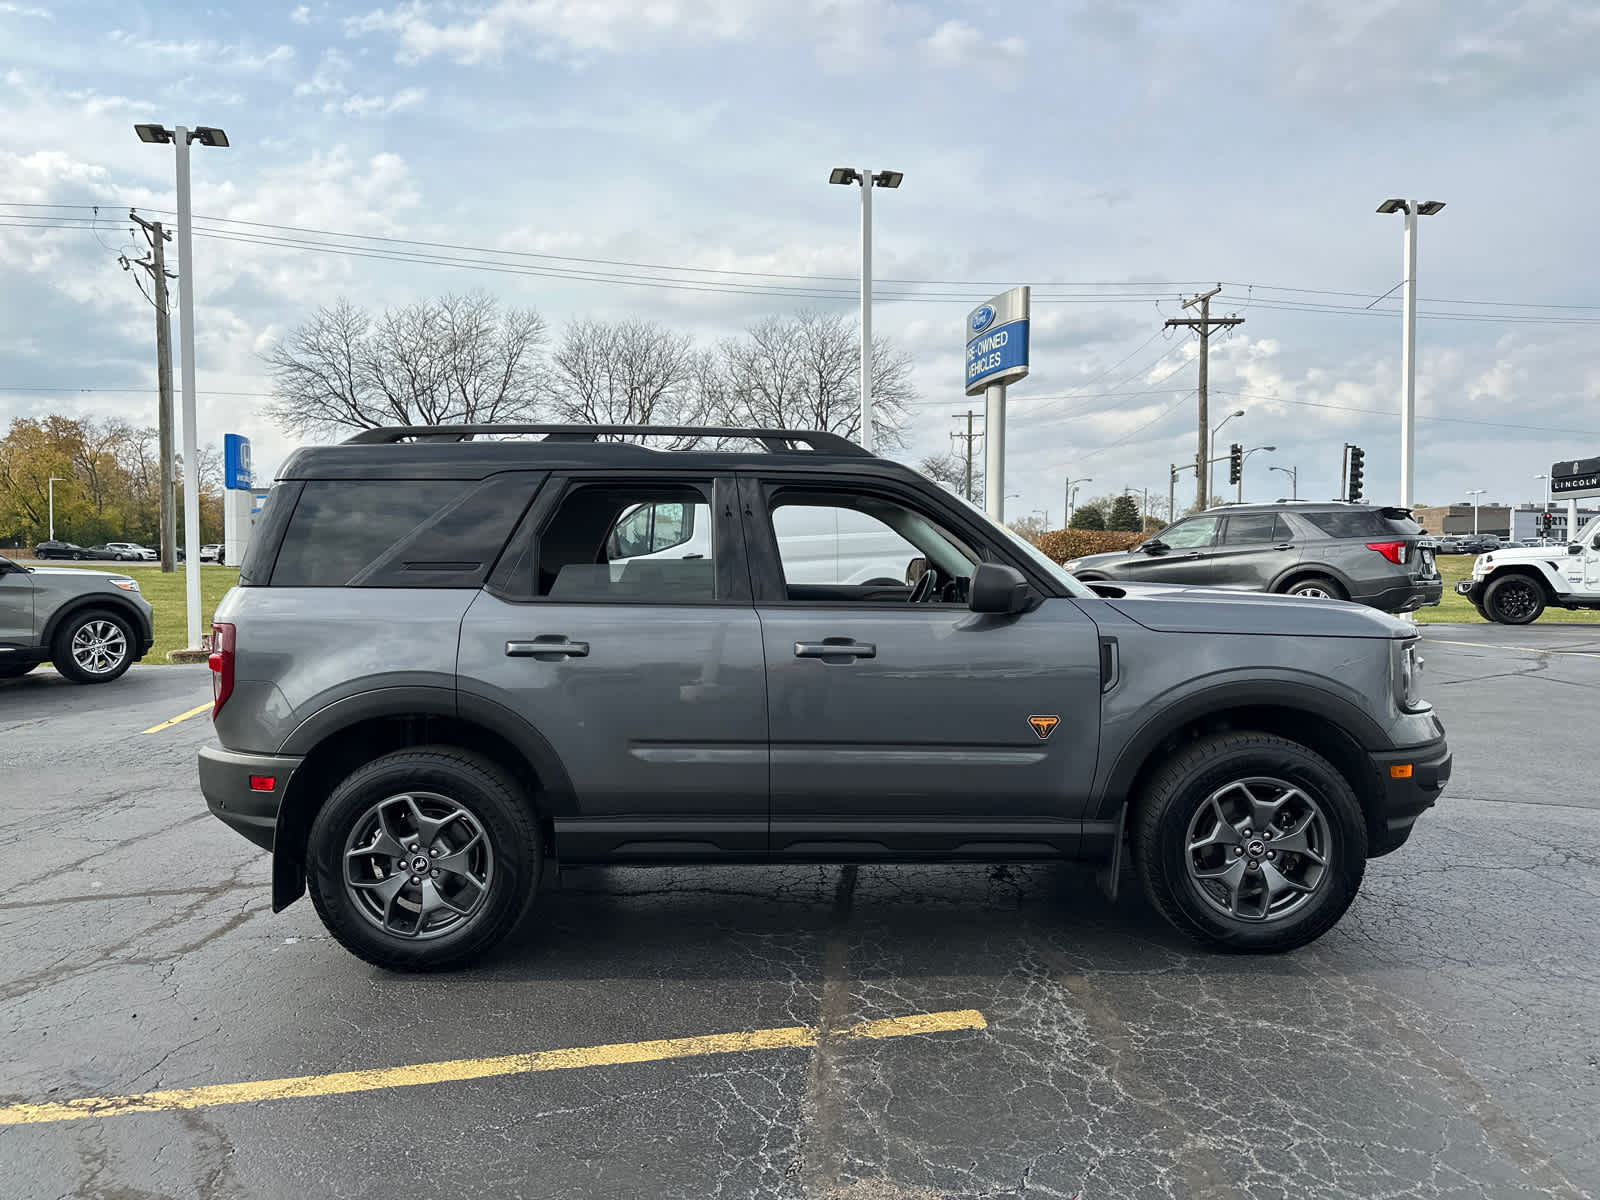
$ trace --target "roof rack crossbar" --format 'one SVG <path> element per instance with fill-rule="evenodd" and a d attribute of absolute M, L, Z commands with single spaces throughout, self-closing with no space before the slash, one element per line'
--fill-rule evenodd
<path fill-rule="evenodd" d="M 453 424 L 449 425 L 381 427 L 363 430 L 345 440 L 345 444 L 394 444 L 410 439 L 421 441 L 469 441 L 480 435 L 539 434 L 547 442 L 596 442 L 603 435 L 697 437 L 720 439 L 738 438 L 756 441 L 771 453 L 818 453 L 857 457 L 872 457 L 872 453 L 841 435 L 822 431 L 664 425 Z"/>

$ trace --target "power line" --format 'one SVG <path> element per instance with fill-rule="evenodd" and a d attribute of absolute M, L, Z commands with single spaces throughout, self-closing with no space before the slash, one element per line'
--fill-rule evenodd
<path fill-rule="evenodd" d="M 1223 389 L 1211 389 L 1217 393 L 1265 402 L 1279 403 L 1339 411 L 1388 416 L 1399 416 L 1399 410 L 1379 409 L 1301 400 Z M 1528 431 L 1575 434 L 1590 436 L 1600 436 L 1600 431 L 1562 427 L 1554 427 L 1480 420 L 1467 418 L 1418 415 L 1416 419 L 1447 423 L 1457 423 Z"/>

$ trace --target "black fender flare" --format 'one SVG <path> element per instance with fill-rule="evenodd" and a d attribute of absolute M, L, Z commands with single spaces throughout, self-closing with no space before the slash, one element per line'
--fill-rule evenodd
<path fill-rule="evenodd" d="M 329 703 L 303 719 L 285 739 L 277 752 L 287 756 L 305 757 L 330 737 L 370 720 L 391 717 L 431 716 L 456 719 L 479 726 L 500 738 L 525 757 L 538 776 L 541 785 L 540 804 L 546 816 L 576 816 L 576 795 L 562 760 L 548 740 L 518 714 L 492 700 L 444 687 L 420 685 L 381 688 L 351 695 Z"/>
<path fill-rule="evenodd" d="M 1270 708 L 1305 714 L 1327 723 L 1362 751 L 1391 750 L 1391 743 L 1383 728 L 1356 705 L 1312 686 L 1287 680 L 1240 680 L 1203 687 L 1163 704 L 1159 713 L 1144 723 L 1125 743 L 1109 767 L 1095 812 L 1099 820 L 1114 819 L 1120 806 L 1131 799 L 1132 786 L 1152 754 L 1174 733 L 1206 717 L 1225 711 L 1246 708 Z"/>

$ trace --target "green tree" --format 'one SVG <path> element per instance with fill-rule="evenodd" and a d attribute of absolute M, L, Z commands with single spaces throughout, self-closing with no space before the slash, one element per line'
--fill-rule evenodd
<path fill-rule="evenodd" d="M 1114 499 L 1107 522 L 1107 528 L 1114 531 L 1135 532 L 1140 530 L 1142 524 L 1137 503 L 1129 493 L 1123 493 Z"/>
<path fill-rule="evenodd" d="M 1099 502 L 1090 502 L 1079 506 L 1074 510 L 1069 527 L 1077 529 L 1102 530 L 1107 528 L 1106 512 Z"/>

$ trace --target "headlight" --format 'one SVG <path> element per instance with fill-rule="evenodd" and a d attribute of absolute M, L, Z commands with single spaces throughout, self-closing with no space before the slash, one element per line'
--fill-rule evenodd
<path fill-rule="evenodd" d="M 1069 572 L 1075 572 L 1081 565 L 1081 560 L 1074 559 L 1066 561 L 1062 564 L 1063 568 Z"/>
<path fill-rule="evenodd" d="M 140 587 L 137 581 L 131 578 L 116 578 L 109 581 L 115 586 L 125 591 L 140 592 Z"/>
<path fill-rule="evenodd" d="M 1403 709 L 1410 712 L 1425 711 L 1429 706 L 1421 697 L 1421 689 L 1424 661 L 1419 651 L 1419 643 L 1414 639 L 1401 644 L 1398 672 L 1398 688 L 1400 705 Z"/>

